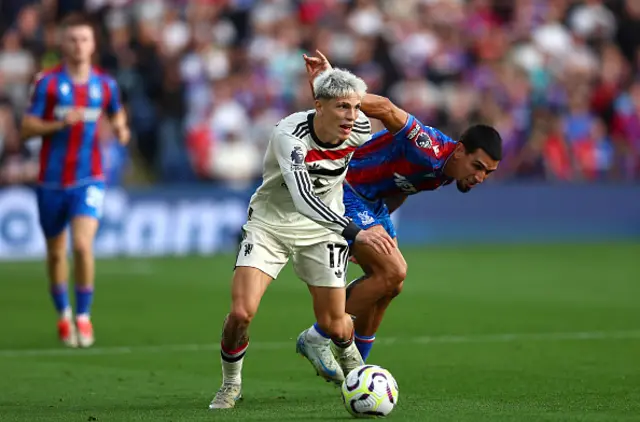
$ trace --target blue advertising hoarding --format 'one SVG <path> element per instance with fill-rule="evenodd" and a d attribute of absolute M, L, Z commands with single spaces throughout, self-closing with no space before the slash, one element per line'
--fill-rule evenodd
<path fill-rule="evenodd" d="M 402 208 L 401 223 L 397 233 L 404 244 L 485 242 L 490 243 L 515 242 L 521 243 L 538 242 L 562 242 L 640 240 L 640 185 L 581 185 L 520 184 L 492 185 L 488 184 L 474 189 L 469 193 L 461 194 L 454 188 L 435 191 L 410 197 Z"/>
<path fill-rule="evenodd" d="M 640 186 L 594 185 L 486 185 L 466 194 L 459 194 L 454 187 L 412 196 L 395 217 L 402 246 L 411 245 L 518 242 L 560 242 L 640 240 Z M 176 256 L 192 254 L 206 255 L 232 251 L 236 248 L 240 227 L 245 221 L 247 204 L 253 190 L 236 190 L 197 186 L 181 188 L 153 188 L 138 190 L 111 189 L 107 193 L 102 224 L 95 245 L 96 254 L 101 257 L 122 256 Z M 23 187 L 0 190 L 0 260 L 34 259 L 44 256 L 45 246 L 39 228 L 35 196 L 32 190 Z"/>

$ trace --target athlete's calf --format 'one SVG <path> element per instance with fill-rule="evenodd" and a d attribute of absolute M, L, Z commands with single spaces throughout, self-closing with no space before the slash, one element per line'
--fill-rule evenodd
<path fill-rule="evenodd" d="M 364 360 L 368 357 L 375 340 L 375 334 L 380 325 L 386 310 L 391 302 L 402 290 L 407 271 L 407 264 L 398 248 L 394 249 L 393 253 L 388 255 L 380 254 L 365 245 L 353 245 L 352 251 L 355 258 L 365 272 L 363 276 L 351 282 L 347 288 L 347 297 L 346 308 L 347 312 L 355 317 L 354 327 L 356 344 Z M 381 226 L 374 226 L 367 230 L 386 230 Z"/>

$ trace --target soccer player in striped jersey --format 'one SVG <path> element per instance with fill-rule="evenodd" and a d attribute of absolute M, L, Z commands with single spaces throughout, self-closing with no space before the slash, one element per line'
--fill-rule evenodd
<path fill-rule="evenodd" d="M 362 364 L 362 359 L 353 341 L 353 323 L 345 311 L 345 282 L 348 251 L 347 241 L 368 245 L 382 255 L 391 253 L 395 246 L 387 232 L 365 232 L 343 215 L 343 183 L 349 161 L 355 149 L 370 138 L 371 123 L 360 110 L 361 97 L 367 92 L 365 82 L 346 71 L 334 69 L 315 80 L 315 110 L 295 113 L 281 120 L 272 131 L 264 162 L 263 182 L 251 198 L 247 222 L 243 227 L 243 238 L 239 248 L 231 289 L 232 300 L 230 312 L 225 319 L 221 343 L 222 385 L 210 404 L 211 409 L 233 408 L 241 393 L 241 370 L 249 342 L 248 329 L 267 288 L 291 257 L 297 275 L 306 283 L 311 294 L 317 323 L 298 336 L 297 352 L 308 359 L 319 374 L 329 381 L 339 383 L 344 380 L 344 373 Z M 337 359 L 331 353 L 334 346 Z"/>
<path fill-rule="evenodd" d="M 47 266 L 51 296 L 58 314 L 58 332 L 60 340 L 69 347 L 90 347 L 95 341 L 90 315 L 94 286 L 94 260 L 92 248 L 100 219 L 105 188 L 101 151 L 98 138 L 98 121 L 105 111 L 111 121 L 115 134 L 123 144 L 128 142 L 130 136 L 123 107 L 120 102 L 117 85 L 113 79 L 92 67 L 91 61 L 95 48 L 94 32 L 89 22 L 79 17 L 69 17 L 62 25 L 63 64 L 37 75 L 32 91 L 30 105 L 22 122 L 22 139 L 41 137 L 40 170 L 37 189 L 37 198 L 40 224 L 47 244 Z M 74 322 L 67 292 L 69 272 L 66 254 L 68 225 L 70 225 L 73 253 L 76 309 Z"/>
<path fill-rule="evenodd" d="M 364 231 L 386 232 L 395 239 L 396 235 L 390 216 L 409 196 L 422 191 L 430 191 L 455 182 L 460 192 L 466 192 L 484 181 L 498 166 L 502 153 L 502 141 L 498 132 L 490 126 L 478 125 L 469 127 L 457 142 L 438 130 L 423 124 L 413 116 L 393 104 L 389 99 L 367 93 L 362 102 L 362 111 L 369 117 L 379 119 L 387 129 L 373 135 L 371 140 L 356 150 L 349 166 L 344 189 L 345 215 L 349 217 Z M 390 254 L 382 255 L 365 245 L 354 244 L 351 248 L 352 254 L 366 273 L 347 287 L 347 312 L 355 317 L 355 342 L 364 360 L 368 357 L 375 339 L 375 334 L 392 299 L 400 293 L 406 275 L 407 265 L 398 248 Z M 316 57 L 304 57 L 311 83 L 331 67 L 325 56 L 318 52 Z"/>

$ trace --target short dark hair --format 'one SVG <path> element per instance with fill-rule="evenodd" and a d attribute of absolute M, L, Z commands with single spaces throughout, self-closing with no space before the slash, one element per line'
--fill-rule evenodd
<path fill-rule="evenodd" d="M 478 149 L 482 149 L 494 160 L 498 161 L 502 159 L 502 138 L 494 127 L 482 124 L 470 126 L 462 135 L 459 142 L 464 145 L 466 152 L 470 153 L 474 152 Z"/>
<path fill-rule="evenodd" d="M 94 30 L 94 23 L 86 16 L 82 14 L 77 13 L 73 13 L 64 17 L 60 22 L 60 26 L 62 29 L 66 29 L 74 27 L 86 26 Z"/>

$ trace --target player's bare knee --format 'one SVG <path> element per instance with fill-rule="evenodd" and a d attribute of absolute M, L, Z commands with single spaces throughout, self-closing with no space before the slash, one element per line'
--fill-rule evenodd
<path fill-rule="evenodd" d="M 391 294 L 399 288 L 402 289 L 400 287 L 406 278 L 407 271 L 407 267 L 406 263 L 396 261 L 394 262 L 389 262 L 380 269 L 381 276 L 385 280 L 385 284 L 388 294 Z"/>
<path fill-rule="evenodd" d="M 401 282 L 392 290 L 389 296 L 390 298 L 394 298 L 396 297 L 402 292 L 404 283 L 402 282 Z"/>
<path fill-rule="evenodd" d="M 92 241 L 82 238 L 73 238 L 73 252 L 75 256 L 82 257 L 91 257 L 93 252 L 93 248 Z"/>
<path fill-rule="evenodd" d="M 47 258 L 50 264 L 54 265 L 58 265 L 65 261 L 66 259 L 65 249 L 59 248 L 50 248 L 47 252 Z"/>

